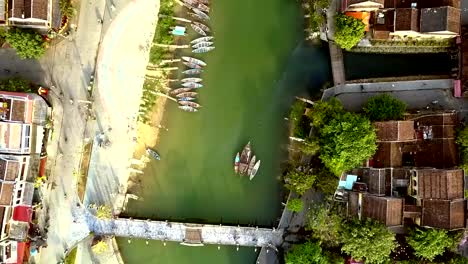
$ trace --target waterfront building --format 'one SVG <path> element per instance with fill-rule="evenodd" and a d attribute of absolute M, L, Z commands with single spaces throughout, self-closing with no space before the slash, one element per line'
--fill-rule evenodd
<path fill-rule="evenodd" d="M 3 23 L 5 25 L 25 28 L 44 29 L 46 30 L 51 28 L 52 20 L 52 0 L 0 0 L 0 23 Z M 5 14 L 4 10 L 8 10 Z"/>

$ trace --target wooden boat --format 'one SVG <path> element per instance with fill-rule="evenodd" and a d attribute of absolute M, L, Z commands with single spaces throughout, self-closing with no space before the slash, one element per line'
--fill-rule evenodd
<path fill-rule="evenodd" d="M 197 78 L 191 77 L 193 78 L 185 78 L 180 81 L 183 82 L 193 82 L 197 83 L 202 81 L 202 80 L 201 78 Z"/>
<path fill-rule="evenodd" d="M 183 64 L 190 68 L 195 69 L 201 69 L 202 66 L 201 66 L 197 64 L 187 62 L 183 62 Z"/>
<path fill-rule="evenodd" d="M 249 164 L 247 169 L 248 170 L 244 172 L 244 174 L 249 175 L 251 174 L 249 173 L 251 173 L 256 161 L 256 156 L 254 155 L 249 162 Z"/>
<path fill-rule="evenodd" d="M 197 96 L 198 93 L 196 92 L 185 92 L 183 93 L 177 94 L 176 97 L 179 98 L 189 97 L 193 97 Z"/>
<path fill-rule="evenodd" d="M 157 160 L 160 160 L 160 156 L 159 153 L 158 153 L 154 150 L 150 148 L 147 147 L 146 150 L 147 154 L 153 158 Z"/>
<path fill-rule="evenodd" d="M 183 0 L 181 1 L 187 4 L 192 6 L 196 6 L 199 2 L 196 0 Z"/>
<path fill-rule="evenodd" d="M 189 106 L 197 109 L 203 107 L 199 104 L 194 102 L 186 101 L 180 101 L 178 102 L 180 105 Z"/>
<path fill-rule="evenodd" d="M 235 157 L 234 164 L 234 170 L 236 174 L 238 173 L 239 169 L 240 159 L 240 155 L 238 151 Z"/>
<path fill-rule="evenodd" d="M 191 26 L 194 30 L 194 31 L 203 36 L 207 36 L 207 33 L 202 29 L 198 26 L 194 24 L 190 24 Z"/>
<path fill-rule="evenodd" d="M 202 29 L 203 31 L 207 32 L 211 32 L 210 28 L 207 26 L 199 22 L 195 22 L 197 21 L 193 22 L 193 25 L 195 25 Z"/>
<path fill-rule="evenodd" d="M 199 3 L 204 3 L 202 4 L 208 5 L 209 4 L 209 0 L 198 0 Z"/>
<path fill-rule="evenodd" d="M 205 21 L 209 21 L 207 20 L 203 17 L 197 14 L 192 12 L 188 12 L 189 15 L 193 18 Z"/>
<path fill-rule="evenodd" d="M 196 64 L 202 66 L 206 66 L 207 64 L 203 61 L 202 60 L 187 56 L 182 56 L 182 59 L 187 62 L 190 63 Z"/>
<path fill-rule="evenodd" d="M 183 71 L 184 74 L 187 75 L 193 75 L 200 74 L 204 71 L 200 69 L 191 69 Z"/>
<path fill-rule="evenodd" d="M 193 45 L 192 46 L 193 49 L 196 49 L 204 47 L 208 47 L 212 45 L 214 43 L 212 42 L 200 42 L 198 43 L 197 43 Z"/>
<path fill-rule="evenodd" d="M 202 3 L 198 3 L 196 6 L 199 10 L 203 12 L 208 13 L 210 12 L 210 8 L 206 5 Z"/>
<path fill-rule="evenodd" d="M 200 37 L 191 41 L 191 42 L 189 43 L 194 44 L 201 42 L 205 42 L 213 40 L 215 38 L 212 36 L 207 36 L 205 37 Z"/>
<path fill-rule="evenodd" d="M 239 172 L 242 176 L 244 174 L 242 173 L 248 169 L 248 167 L 251 154 L 251 148 L 250 141 L 249 141 L 242 151 L 241 154 L 239 168 Z"/>
<path fill-rule="evenodd" d="M 179 106 L 179 109 L 182 109 L 183 111 L 190 112 L 197 112 L 198 110 L 198 109 L 188 106 Z"/>
<path fill-rule="evenodd" d="M 179 88 L 174 90 L 173 90 L 169 93 L 172 95 L 176 95 L 176 94 L 188 92 L 192 90 L 192 88 Z"/>
<path fill-rule="evenodd" d="M 182 83 L 182 86 L 189 88 L 195 89 L 200 88 L 204 87 L 203 86 L 202 84 L 193 82 L 185 82 L 187 83 Z"/>
<path fill-rule="evenodd" d="M 189 97 L 181 97 L 183 98 L 179 98 L 178 101 L 192 101 L 196 99 L 197 98 Z"/>
<path fill-rule="evenodd" d="M 195 14 L 196 14 L 204 20 L 209 21 L 210 19 L 210 18 L 207 14 L 200 10 L 196 8 L 194 8 L 192 9 Z"/>
<path fill-rule="evenodd" d="M 216 47 L 212 46 L 210 47 L 206 47 L 198 48 L 194 50 L 191 51 L 194 53 L 205 53 L 210 51 L 214 49 Z"/>
<path fill-rule="evenodd" d="M 252 180 L 255 176 L 257 173 L 260 166 L 261 160 L 258 160 L 255 164 L 249 176 L 250 176 L 249 179 Z"/>

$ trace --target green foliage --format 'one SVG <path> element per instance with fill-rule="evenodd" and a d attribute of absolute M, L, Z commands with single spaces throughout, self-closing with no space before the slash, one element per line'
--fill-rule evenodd
<path fill-rule="evenodd" d="M 368 219 L 369 220 L 362 221 L 354 220 L 343 226 L 343 231 L 341 237 L 343 244 L 341 251 L 347 254 L 358 260 L 365 260 L 365 262 L 370 264 L 375 263 L 384 263 L 388 261 L 390 253 L 396 248 L 395 235 L 388 230 L 384 225 L 375 221 Z"/>
<path fill-rule="evenodd" d="M 313 187 L 320 191 L 325 195 L 329 196 L 333 195 L 337 188 L 338 184 L 338 177 L 329 171 L 325 168 L 323 168 L 318 172 L 316 180 Z"/>
<path fill-rule="evenodd" d="M 300 199 L 290 199 L 287 204 L 287 209 L 294 212 L 299 212 L 303 210 L 303 205 L 304 207 L 303 201 Z"/>
<path fill-rule="evenodd" d="M 308 12 L 310 16 L 309 21 L 310 25 L 309 26 L 312 32 L 318 31 L 321 25 L 323 25 L 326 21 L 326 17 L 324 11 L 324 9 L 328 7 L 329 5 L 329 0 L 310 0 L 309 3 L 309 8 Z"/>
<path fill-rule="evenodd" d="M 25 59 L 38 59 L 44 55 L 45 51 L 46 45 L 41 35 L 34 31 L 29 29 L 11 28 L 6 34 L 6 41 L 13 47 L 20 58 Z"/>
<path fill-rule="evenodd" d="M 76 14 L 76 10 L 73 6 L 71 0 L 60 0 L 59 3 L 60 10 L 63 16 L 65 16 L 69 18 L 70 19 Z"/>
<path fill-rule="evenodd" d="M 420 229 L 416 229 L 407 237 L 407 241 L 410 246 L 415 250 L 415 256 L 421 257 L 430 261 L 434 260 L 435 256 L 442 255 L 445 251 L 445 249 L 450 247 L 453 245 L 453 241 L 445 230 L 435 229 L 430 229 L 424 230 Z"/>
<path fill-rule="evenodd" d="M 96 217 L 100 219 L 111 219 L 112 217 L 112 208 L 111 210 L 110 206 L 102 205 L 98 207 L 97 208 L 97 213 Z"/>
<path fill-rule="evenodd" d="M 77 248 L 76 246 L 73 250 L 71 250 L 65 258 L 64 263 L 67 264 L 75 264 L 76 260 Z"/>
<path fill-rule="evenodd" d="M 320 157 L 325 166 L 336 175 L 340 175 L 343 171 L 348 170 L 361 165 L 363 162 L 374 154 L 376 150 L 376 132 L 368 119 L 357 114 L 347 112 L 332 120 L 321 129 L 320 134 L 320 140 L 321 152 Z"/>
<path fill-rule="evenodd" d="M 293 121 L 295 120 L 299 120 L 300 117 L 304 114 L 306 107 L 306 103 L 300 100 L 296 100 L 292 106 L 290 111 L 289 118 L 289 119 Z"/>
<path fill-rule="evenodd" d="M 399 100 L 388 94 L 382 94 L 382 95 L 371 97 L 363 108 L 364 111 L 367 115 L 371 121 L 377 121 L 398 120 L 402 119 L 404 114 L 406 110 L 406 104 Z"/>
<path fill-rule="evenodd" d="M 334 97 L 328 101 L 320 101 L 315 104 L 312 110 L 308 113 L 308 117 L 312 120 L 312 123 L 315 128 L 320 129 L 332 120 L 345 113 L 345 111 L 340 101 Z"/>
<path fill-rule="evenodd" d="M 317 154 L 320 149 L 319 142 L 316 140 L 312 140 L 311 138 L 307 138 L 300 146 L 301 151 L 305 154 L 309 155 L 313 155 Z"/>
<path fill-rule="evenodd" d="M 17 92 L 24 92 L 28 93 L 35 92 L 33 87 L 31 83 L 30 82 L 23 79 L 17 78 L 12 78 L 8 79 L 2 80 L 0 82 L 0 90 L 2 91 Z"/>
<path fill-rule="evenodd" d="M 285 177 L 285 183 L 286 181 L 285 187 L 291 191 L 293 191 L 299 194 L 300 195 L 302 195 L 313 186 L 314 182 L 315 182 L 316 176 L 311 174 L 295 170 L 291 170 L 293 171 L 289 171 Z"/>
<path fill-rule="evenodd" d="M 340 233 L 342 229 L 342 217 L 333 212 L 328 209 L 323 205 L 317 205 L 312 208 L 308 216 L 308 220 L 306 230 L 312 231 L 312 237 L 319 240 L 324 245 L 328 247 L 334 247 L 339 246 L 340 242 Z"/>
<path fill-rule="evenodd" d="M 336 15 L 335 20 L 336 26 L 335 37 L 335 41 L 340 47 L 344 49 L 349 50 L 355 46 L 363 37 L 365 32 L 365 24 L 360 20 L 340 13 Z"/>
<path fill-rule="evenodd" d="M 329 252 L 323 252 L 321 247 L 319 243 L 310 241 L 298 245 L 294 245 L 290 251 L 286 253 L 285 258 L 285 263 L 288 264 L 334 264 L 343 263 L 343 258 L 335 255 Z"/>
<path fill-rule="evenodd" d="M 291 120 L 293 128 L 293 135 L 294 137 L 303 138 L 307 137 L 309 133 L 310 129 L 310 121 L 308 117 L 304 115 L 304 114 L 306 107 L 306 103 L 300 100 L 297 100 L 292 106 L 289 117 L 290 121 Z"/>
<path fill-rule="evenodd" d="M 461 154 L 461 162 L 460 167 L 464 169 L 466 173 L 467 170 L 468 172 L 468 126 L 465 126 L 465 127 L 457 132 L 457 135 L 456 142 L 459 146 L 459 147 Z"/>

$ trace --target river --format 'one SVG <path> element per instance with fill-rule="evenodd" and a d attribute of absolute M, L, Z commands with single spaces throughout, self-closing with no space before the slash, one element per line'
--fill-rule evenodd
<path fill-rule="evenodd" d="M 214 30 L 216 50 L 203 57 L 208 65 L 203 75 L 205 87 L 200 89 L 199 102 L 204 106 L 199 113 L 186 113 L 179 110 L 174 103 L 168 102 L 163 124 L 170 130 L 161 133 L 159 144 L 155 147 L 161 154 L 161 161 L 153 162 L 145 169 L 139 194 L 144 200 L 130 202 L 125 214 L 137 218 L 167 219 L 203 223 L 213 223 L 272 226 L 280 215 L 282 194 L 280 180 L 280 163 L 286 153 L 283 147 L 288 139 L 285 117 L 295 94 L 317 92 L 330 76 L 327 54 L 320 48 L 302 44 L 303 29 L 299 2 L 288 0 L 242 0 L 236 1 L 220 0 L 213 3 L 211 15 L 212 19 L 211 26 Z M 126 239 L 118 239 L 125 263 L 253 263 L 256 255 L 253 248 L 242 248 L 238 251 L 232 247 L 223 247 L 219 250 L 214 246 L 192 248 L 169 243 L 164 247 L 160 241 L 150 241 L 148 246 L 144 241 L 133 240 L 129 245 Z M 252 144 L 253 152 L 263 162 L 259 172 L 252 181 L 235 175 L 233 171 L 233 157 L 250 140 Z"/>

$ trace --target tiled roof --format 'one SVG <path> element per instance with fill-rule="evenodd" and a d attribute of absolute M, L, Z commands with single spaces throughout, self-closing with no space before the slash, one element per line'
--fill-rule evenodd
<path fill-rule="evenodd" d="M 421 9 L 421 14 L 420 31 L 423 33 L 446 32 L 451 32 L 455 34 L 460 34 L 460 9 L 455 8 L 451 7 L 439 7 L 437 8 L 425 8 Z"/>
<path fill-rule="evenodd" d="M 419 169 L 414 171 L 417 173 L 417 197 L 423 199 L 455 199 L 464 197 L 463 188 L 463 170 L 459 169 L 455 170 L 448 170 L 426 169 Z"/>
<path fill-rule="evenodd" d="M 419 10 L 414 8 L 399 8 L 395 10 L 395 31 L 413 31 L 418 32 L 419 30 Z"/>
<path fill-rule="evenodd" d="M 463 228 L 465 227 L 465 219 L 466 201 L 462 199 L 457 200 L 453 201 L 447 200 L 438 200 L 426 199 L 422 201 L 422 225 L 437 228 L 447 229 L 449 230 Z"/>

